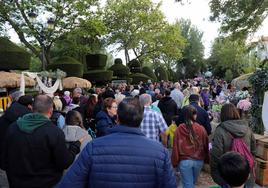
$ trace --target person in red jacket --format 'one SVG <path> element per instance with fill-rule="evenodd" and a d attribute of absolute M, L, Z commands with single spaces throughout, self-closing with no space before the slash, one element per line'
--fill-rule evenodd
<path fill-rule="evenodd" d="M 182 183 L 184 188 L 189 188 L 194 187 L 204 162 L 204 160 L 208 158 L 208 136 L 206 131 L 204 127 L 196 123 L 197 112 L 195 107 L 189 105 L 184 107 L 184 111 L 183 109 L 185 122 L 179 125 L 175 132 L 174 137 L 174 143 L 171 157 L 173 166 L 177 167 L 180 172 L 182 179 Z"/>

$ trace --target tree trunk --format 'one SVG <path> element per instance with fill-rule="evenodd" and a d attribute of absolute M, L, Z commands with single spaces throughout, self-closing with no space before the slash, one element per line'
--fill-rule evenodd
<path fill-rule="evenodd" d="M 50 54 L 50 47 L 41 46 L 41 51 L 39 55 L 40 56 L 38 56 L 42 63 L 42 70 L 44 71 L 46 70 L 48 65 L 51 63 Z"/>
<path fill-rule="evenodd" d="M 128 49 L 127 48 L 123 49 L 125 50 L 125 54 L 126 66 L 128 64 L 130 60 L 129 57 Z"/>

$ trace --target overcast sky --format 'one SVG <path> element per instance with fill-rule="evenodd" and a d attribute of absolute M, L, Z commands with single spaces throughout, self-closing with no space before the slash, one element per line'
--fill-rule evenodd
<path fill-rule="evenodd" d="M 208 57 L 209 55 L 211 45 L 213 41 L 218 35 L 219 23 L 209 21 L 210 11 L 209 4 L 208 6 L 209 0 L 188 0 L 191 2 L 189 3 L 184 3 L 184 6 L 180 3 L 176 3 L 175 0 L 162 0 L 162 6 L 161 8 L 164 13 L 166 16 L 167 20 L 171 23 L 175 22 L 177 18 L 178 19 L 182 18 L 186 19 L 190 19 L 193 24 L 197 26 L 198 29 L 204 33 L 203 38 L 203 42 L 205 46 L 205 56 Z M 255 35 L 256 36 L 261 36 L 263 35 L 268 36 L 268 20 L 267 18 L 263 24 L 263 25 Z M 19 42 L 18 38 L 14 32 L 10 32 L 11 36 L 11 40 L 15 42 Z M 124 61 L 124 53 L 117 53 L 119 54 L 114 54 L 114 58 L 119 57 L 123 59 Z M 151 0 L 154 2 L 158 2 L 161 0 Z"/>

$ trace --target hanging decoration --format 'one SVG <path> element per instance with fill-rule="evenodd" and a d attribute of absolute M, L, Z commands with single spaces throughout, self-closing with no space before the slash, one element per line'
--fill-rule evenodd
<path fill-rule="evenodd" d="M 60 90 L 62 90 L 63 89 L 62 84 L 62 80 L 65 76 L 66 78 L 66 73 L 58 69 L 57 70 L 56 72 L 51 72 L 45 71 L 38 73 L 26 72 L 22 72 L 21 74 L 20 91 L 23 93 L 25 93 L 25 80 L 24 76 L 27 75 L 32 78 L 36 80 L 39 87 L 44 93 L 48 94 L 52 94 L 56 92 L 58 88 Z M 56 79 L 56 81 L 52 87 L 52 78 L 55 79 Z M 44 84 L 42 80 L 42 78 L 44 78 Z"/>

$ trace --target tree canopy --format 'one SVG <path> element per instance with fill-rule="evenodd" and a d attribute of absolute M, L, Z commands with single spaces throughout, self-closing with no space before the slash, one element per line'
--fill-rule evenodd
<path fill-rule="evenodd" d="M 211 55 L 209 59 L 210 65 L 214 75 L 224 78 L 226 76 L 225 74 L 228 69 L 228 77 L 230 77 L 230 71 L 233 75 L 233 77 L 236 77 L 245 72 L 246 72 L 246 68 L 250 65 L 249 59 L 250 60 L 248 53 L 248 49 L 246 45 L 244 40 L 238 40 L 234 41 L 230 38 L 216 38 L 213 44 L 211 52 Z"/>
<path fill-rule="evenodd" d="M 94 16 L 93 12 L 95 12 L 94 8 L 97 4 L 97 0 L 67 0 L 63 1 L 55 0 L 20 0 L 13 0 L 9 1 L 0 1 L 0 28 L 5 26 L 6 23 L 13 28 L 18 35 L 21 42 L 34 54 L 42 59 L 41 54 L 41 48 L 43 45 L 44 51 L 44 56 L 47 63 L 50 61 L 50 50 L 53 43 L 59 39 L 63 35 L 73 30 L 79 26 L 81 22 L 85 20 L 90 20 Z M 54 23 L 54 28 L 48 29 L 46 26 L 46 20 L 44 20 L 45 16 L 47 19 L 51 18 Z M 37 22 L 31 23 L 29 14 L 33 14 L 31 15 L 37 18 Z"/>
<path fill-rule="evenodd" d="M 162 59 L 163 57 L 167 57 L 177 59 L 181 57 L 181 50 L 184 46 L 184 40 L 180 33 L 180 31 L 173 26 L 168 24 L 163 14 L 160 10 L 160 4 L 155 4 L 148 0 L 132 1 L 134 0 L 108 0 L 104 12 L 104 17 L 103 19 L 108 30 L 107 43 L 111 45 L 117 45 L 117 51 L 124 50 L 125 52 L 126 62 L 130 62 L 129 55 L 130 52 L 134 53 L 137 59 L 141 61 L 145 61 L 149 59 Z"/>
<path fill-rule="evenodd" d="M 202 42 L 203 32 L 199 31 L 197 27 L 193 25 L 192 24 L 190 20 L 188 20 L 182 19 L 177 22 L 178 28 L 181 28 L 181 32 L 182 36 L 187 40 L 186 46 L 182 53 L 182 57 L 183 57 L 177 64 L 177 72 L 181 74 L 184 72 L 184 74 L 188 77 L 193 77 L 204 67 L 204 63 L 203 59 L 204 55 L 204 46 Z M 184 68 L 185 72 L 181 70 L 183 70 Z"/>
<path fill-rule="evenodd" d="M 230 33 L 237 36 L 242 37 L 246 37 L 248 33 L 252 33 L 256 31 L 261 25 L 264 20 L 268 14 L 268 0 L 210 0 L 210 7 L 212 14 L 210 18 L 213 21 L 217 20 L 221 22 L 221 30 L 225 33 Z"/>

